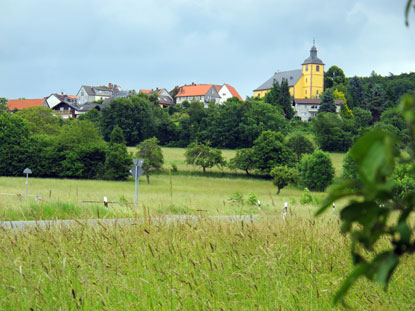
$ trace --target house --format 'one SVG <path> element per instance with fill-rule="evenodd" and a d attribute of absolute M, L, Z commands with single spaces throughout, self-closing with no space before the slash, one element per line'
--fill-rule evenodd
<path fill-rule="evenodd" d="M 24 99 L 8 100 L 6 107 L 11 111 L 18 110 L 26 109 L 24 108 L 37 107 L 44 106 L 45 101 L 45 97 L 41 99 Z"/>
<path fill-rule="evenodd" d="M 79 105 L 83 105 L 87 102 L 92 102 L 96 101 L 103 100 L 110 98 L 116 93 L 120 91 L 121 91 L 120 87 L 116 85 L 110 84 L 109 82 L 108 87 L 94 87 L 83 85 L 80 89 L 77 94 L 77 101 Z"/>
<path fill-rule="evenodd" d="M 60 94 L 54 93 L 45 98 L 45 102 L 44 106 L 49 108 L 53 110 L 56 114 L 60 115 L 63 119 L 72 118 L 76 118 L 77 102 L 77 97 L 72 95 L 67 95 L 62 93 Z"/>
<path fill-rule="evenodd" d="M 140 89 L 140 91 L 138 92 L 149 95 L 156 93 L 158 94 L 158 99 L 160 103 L 160 104 L 163 108 L 168 107 L 172 105 L 175 105 L 173 98 L 169 92 L 164 88 L 159 89 L 159 88 L 154 89 L 156 90 L 150 89 L 152 90 L 144 89 Z"/>
<path fill-rule="evenodd" d="M 280 72 L 276 73 L 270 78 L 254 90 L 254 97 L 258 97 L 263 98 L 267 92 L 269 92 L 272 87 L 274 82 L 277 82 L 281 84 L 282 80 L 287 80 L 289 87 L 290 95 L 295 99 L 318 98 L 324 91 L 324 64 L 321 59 L 317 57 L 317 50 L 314 44 L 310 51 L 310 55 L 302 64 L 302 69 Z"/>
<path fill-rule="evenodd" d="M 293 107 L 296 113 L 297 118 L 298 117 L 303 121 L 309 121 L 314 117 L 315 117 L 317 113 L 321 103 L 321 99 L 315 99 L 317 98 L 309 99 L 297 99 L 299 98 L 295 99 L 294 98 Z M 342 105 L 344 104 L 344 101 L 339 99 L 335 99 L 334 103 L 336 107 L 336 112 L 339 113 Z"/>
<path fill-rule="evenodd" d="M 191 102 L 192 101 L 198 101 L 204 103 L 205 107 L 211 102 L 221 104 L 229 98 L 234 97 L 234 96 L 242 100 L 241 96 L 239 94 L 234 87 L 228 84 L 219 85 L 209 84 L 197 84 L 193 83 L 189 85 L 180 86 L 176 95 L 176 103 L 181 104 L 185 101 Z"/>
<path fill-rule="evenodd" d="M 230 98 L 235 97 L 242 101 L 243 101 L 242 97 L 239 94 L 234 87 L 228 84 L 223 84 L 221 88 L 219 89 L 218 93 L 220 97 L 220 102 L 221 104 L 225 102 L 226 100 Z"/>

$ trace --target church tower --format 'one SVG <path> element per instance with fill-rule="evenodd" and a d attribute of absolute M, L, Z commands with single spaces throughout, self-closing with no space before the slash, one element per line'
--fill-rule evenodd
<path fill-rule="evenodd" d="M 317 58 L 317 50 L 314 43 L 310 51 L 310 56 L 304 61 L 302 65 L 303 83 L 303 92 L 304 98 L 318 98 L 324 91 L 324 64 L 321 59 Z"/>

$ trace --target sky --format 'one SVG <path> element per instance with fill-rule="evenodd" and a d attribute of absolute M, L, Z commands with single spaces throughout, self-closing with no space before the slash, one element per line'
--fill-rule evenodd
<path fill-rule="evenodd" d="M 221 84 L 228 83 L 235 87 L 243 98 L 254 95 L 252 91 L 278 71 L 300 69 L 315 39 L 318 55 L 326 65 L 325 70 L 334 65 L 341 67 L 347 76 L 369 76 L 372 71 L 384 75 L 415 71 L 415 13 L 411 15 L 409 28 L 405 26 L 404 9 L 407 0 L 195 0 L 110 0 L 0 0 L 0 96 L 10 99 L 23 98 L 42 98 L 51 94 L 63 92 L 67 94 L 76 95 L 82 85 L 99 86 L 111 83 L 120 85 L 124 90 L 162 88 L 171 90 L 174 86 L 195 83 Z"/>

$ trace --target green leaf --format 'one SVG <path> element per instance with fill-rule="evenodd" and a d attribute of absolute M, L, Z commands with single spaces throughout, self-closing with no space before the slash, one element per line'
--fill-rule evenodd
<path fill-rule="evenodd" d="M 362 263 L 357 265 L 353 271 L 342 284 L 340 288 L 334 297 L 334 302 L 335 304 L 342 300 L 352 285 L 356 282 L 359 277 L 364 276 L 368 268 L 368 266 L 366 263 Z"/>
<path fill-rule="evenodd" d="M 391 252 L 385 252 L 380 254 L 374 259 L 370 265 L 370 270 L 374 269 L 374 280 L 380 283 L 385 283 L 385 287 L 389 281 L 392 274 L 399 262 L 398 256 L 394 253 L 390 251 Z"/>

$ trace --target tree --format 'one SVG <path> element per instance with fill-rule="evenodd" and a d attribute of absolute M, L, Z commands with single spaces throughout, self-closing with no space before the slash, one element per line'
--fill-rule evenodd
<path fill-rule="evenodd" d="M 372 115 L 372 123 L 378 122 L 383 111 L 387 109 L 385 105 L 386 101 L 386 97 L 385 92 L 381 85 L 377 84 L 373 85 L 369 85 L 368 88 L 365 93 L 365 98 L 364 98 L 367 109 L 371 111 Z"/>
<path fill-rule="evenodd" d="M 109 146 L 108 151 L 106 155 L 105 162 L 105 169 L 104 178 L 112 180 L 126 180 L 129 175 L 129 171 L 132 165 L 131 155 L 128 153 L 123 133 L 120 127 L 115 126 L 111 134 Z"/>
<path fill-rule="evenodd" d="M 280 86 L 279 81 L 274 81 L 273 85 L 269 92 L 267 92 L 264 98 L 265 102 L 277 107 L 281 108 L 284 114 L 286 119 L 291 119 L 295 114 L 291 104 L 291 97 L 289 91 L 289 87 L 287 79 L 283 79 Z"/>
<path fill-rule="evenodd" d="M 100 127 L 102 120 L 101 112 L 96 109 L 91 109 L 91 110 L 84 114 L 82 114 L 77 118 L 80 120 L 87 120 L 91 121 L 98 129 Z"/>
<path fill-rule="evenodd" d="M 348 106 L 352 109 L 356 107 L 360 107 L 363 108 L 363 87 L 359 78 L 355 77 L 354 77 L 349 80 L 349 82 L 347 88 L 350 98 L 348 104 Z"/>
<path fill-rule="evenodd" d="M 3 112 L 7 111 L 7 104 L 8 100 L 6 98 L 2 97 L 0 97 L 0 115 Z"/>
<path fill-rule="evenodd" d="M 223 166 L 225 163 L 225 161 L 220 150 L 210 147 L 209 144 L 205 144 L 197 142 L 190 144 L 186 150 L 185 155 L 186 159 L 186 163 L 203 167 L 203 173 L 206 173 L 206 168 L 210 168 L 215 165 L 219 166 Z"/>
<path fill-rule="evenodd" d="M 351 145 L 352 141 L 352 133 L 350 133 L 350 130 L 346 121 L 339 118 L 337 114 L 324 112 L 318 114 L 317 117 L 313 118 L 312 124 L 313 126 L 313 130 L 315 134 L 317 143 L 323 151 L 331 151 L 344 152 L 348 150 Z"/>
<path fill-rule="evenodd" d="M 27 121 L 15 114 L 11 115 L 5 112 L 0 113 L 0 176 L 21 176 L 24 169 L 28 162 L 27 160 L 29 156 L 28 152 L 31 133 Z"/>
<path fill-rule="evenodd" d="M 314 149 L 313 143 L 304 135 L 300 133 L 295 133 L 289 137 L 287 142 L 287 146 L 295 153 L 297 157 L 297 161 L 300 162 L 302 154 L 308 154 L 313 153 Z"/>
<path fill-rule="evenodd" d="M 161 147 L 158 144 L 158 140 L 156 137 L 154 137 L 147 139 L 140 143 L 137 147 L 138 150 L 136 154 L 137 158 L 145 159 L 142 167 L 146 176 L 148 185 L 150 182 L 150 173 L 153 171 L 159 170 L 163 167 L 164 159 Z"/>
<path fill-rule="evenodd" d="M 117 124 L 122 129 L 127 145 L 135 145 L 144 140 L 154 135 L 156 128 L 156 123 L 153 111 L 153 105 L 149 100 L 145 94 L 139 94 L 128 98 L 118 98 L 112 101 L 109 106 L 103 107 L 102 112 L 101 128 L 105 139 L 109 141 L 111 133 Z"/>
<path fill-rule="evenodd" d="M 302 159 L 301 164 L 299 169 L 300 179 L 300 184 L 304 187 L 306 187 L 311 190 L 318 191 L 324 191 L 327 186 L 330 185 L 334 176 L 334 169 L 329 154 L 320 150 L 316 150 L 312 155 L 307 155 Z"/>
<path fill-rule="evenodd" d="M 353 120 L 356 128 L 358 129 L 360 128 L 364 128 L 370 125 L 370 124 L 372 120 L 372 115 L 370 111 L 366 110 L 363 109 L 359 107 L 355 107 L 352 111 L 354 116 Z"/>
<path fill-rule="evenodd" d="M 250 174 L 249 170 L 251 170 L 255 168 L 255 163 L 253 160 L 252 153 L 252 149 L 250 148 L 244 148 L 246 149 L 242 149 L 238 150 L 234 158 L 231 159 L 229 163 L 229 168 L 232 169 L 239 169 L 245 171 L 247 175 L 251 175 Z"/>
<path fill-rule="evenodd" d="M 334 95 L 332 90 L 330 88 L 323 93 L 321 100 L 321 104 L 318 110 L 318 113 L 325 112 L 329 112 L 336 113 L 336 107 L 334 103 Z"/>
<path fill-rule="evenodd" d="M 292 151 L 283 143 L 284 137 L 282 133 L 278 132 L 268 131 L 263 131 L 260 136 L 256 139 L 252 148 L 252 158 L 255 164 L 255 167 L 262 172 L 268 175 L 273 167 L 278 166 L 284 166 L 293 167 L 295 164 L 295 157 Z"/>
<path fill-rule="evenodd" d="M 342 69 L 336 66 L 331 66 L 328 71 L 324 74 L 324 85 L 326 90 L 334 86 L 341 84 L 345 84 L 346 80 L 345 75 Z"/>
<path fill-rule="evenodd" d="M 40 134 L 57 135 L 60 130 L 60 117 L 56 116 L 52 110 L 48 108 L 44 107 L 29 107 L 31 108 L 26 108 L 17 112 L 16 114 L 28 121 L 28 124 L 32 133 L 35 134 Z"/>
<path fill-rule="evenodd" d="M 297 183 L 298 179 L 298 174 L 297 170 L 293 168 L 289 168 L 285 166 L 276 166 L 271 170 L 270 174 L 273 179 L 272 178 L 273 185 L 277 186 L 278 190 L 276 194 L 278 195 L 280 194 L 280 190 L 289 184 L 293 184 Z"/>

